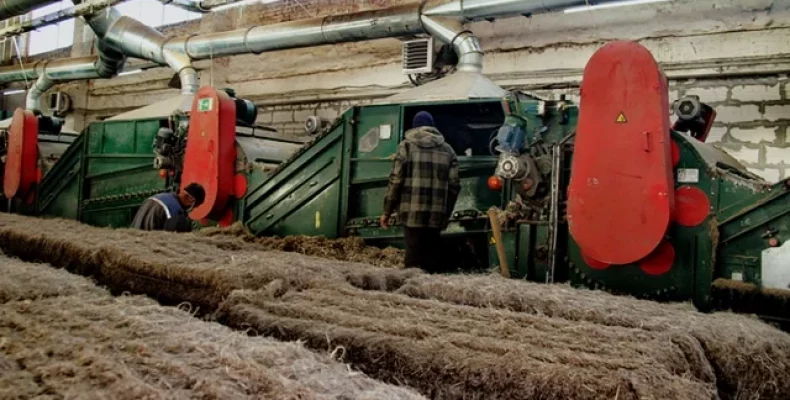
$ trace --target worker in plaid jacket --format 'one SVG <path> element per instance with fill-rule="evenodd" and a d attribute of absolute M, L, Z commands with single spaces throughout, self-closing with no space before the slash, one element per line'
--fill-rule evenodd
<path fill-rule="evenodd" d="M 393 167 L 389 177 L 389 184 L 384 204 L 384 212 L 379 222 L 384 229 L 388 228 L 391 215 L 397 211 L 397 220 L 402 224 L 406 241 L 406 267 L 418 267 L 429 272 L 439 272 L 441 260 L 437 256 L 441 254 L 440 232 L 447 227 L 448 221 L 460 191 L 460 183 L 458 162 L 455 152 L 436 128 L 431 114 L 423 110 L 415 115 L 411 129 L 406 132 L 405 138 L 398 146 Z"/>

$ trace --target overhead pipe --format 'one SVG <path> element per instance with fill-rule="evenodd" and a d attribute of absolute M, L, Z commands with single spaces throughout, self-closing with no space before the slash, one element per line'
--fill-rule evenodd
<path fill-rule="evenodd" d="M 37 63 L 33 67 L 35 73 L 38 77 L 34 84 L 30 87 L 26 99 L 26 109 L 31 110 L 40 110 L 40 98 L 57 83 L 63 81 L 67 81 L 89 79 L 108 78 L 114 75 L 113 71 L 106 70 L 108 75 L 103 75 L 97 67 L 102 61 L 96 56 L 79 58 L 56 60 L 44 61 Z"/>
<path fill-rule="evenodd" d="M 171 5 L 193 12 L 205 13 L 211 10 L 203 6 L 202 1 L 198 0 L 158 0 L 164 5 Z"/>
<path fill-rule="evenodd" d="M 0 37 L 11 37 L 34 30 L 41 27 L 58 23 L 72 18 L 96 13 L 97 11 L 117 4 L 126 0 L 89 0 L 61 10 L 35 18 L 10 25 L 0 29 Z"/>
<path fill-rule="evenodd" d="M 248 53 L 258 54 L 271 51 L 403 36 L 428 33 L 440 40 L 452 45 L 459 57 L 459 70 L 479 72 L 482 70 L 482 59 L 483 53 L 476 37 L 470 32 L 464 31 L 458 19 L 432 18 L 421 15 L 422 1 L 382 9 L 258 26 L 230 31 L 175 38 L 166 42 L 165 49 L 184 53 L 194 60 Z"/>
<path fill-rule="evenodd" d="M 186 54 L 194 60 L 248 53 L 258 54 L 264 52 L 339 43 L 409 35 L 424 32 L 419 19 L 420 3 L 412 3 L 383 9 L 366 11 L 349 14 L 314 18 L 267 25 L 263 25 L 223 32 L 212 33 L 175 38 L 167 41 L 164 48 Z"/>
<path fill-rule="evenodd" d="M 529 16 L 533 14 L 559 11 L 569 8 L 574 7 L 613 2 L 622 0 L 503 0 L 454 0 L 449 2 L 441 0 L 437 1 L 429 1 L 422 12 L 423 16 L 436 18 L 445 17 L 460 18 L 463 22 L 493 19 L 520 15 Z"/>
<path fill-rule="evenodd" d="M 58 82 L 87 79 L 108 78 L 115 75 L 116 69 L 101 66 L 105 61 L 98 56 L 50 60 L 45 60 L 18 65 L 0 67 L 0 82 L 28 81 L 36 80 L 29 89 L 26 99 L 26 108 L 32 110 L 40 110 L 40 97 L 48 90 Z M 112 60 L 113 65 L 119 68 L 123 62 L 117 60 Z"/>
<path fill-rule="evenodd" d="M 58 0 L 0 0 L 0 20 L 4 20 L 10 18 L 28 13 L 32 10 L 38 8 L 51 4 Z"/>
<path fill-rule="evenodd" d="M 222 32 L 174 38 L 165 42 L 165 49 L 186 54 L 193 60 L 206 59 L 213 57 L 250 53 L 256 54 L 269 51 L 288 49 L 427 33 L 446 43 L 452 45 L 459 57 L 459 70 L 481 72 L 483 54 L 478 40 L 472 33 L 464 30 L 462 24 L 469 21 L 554 11 L 573 6 L 587 5 L 587 0 L 455 0 L 448 2 L 444 0 L 429 0 L 380 9 L 259 26 Z"/>
<path fill-rule="evenodd" d="M 98 56 L 50 60 L 46 60 L 15 66 L 0 68 L 0 83 L 24 80 L 25 81 L 36 79 L 29 89 L 26 98 L 26 110 L 41 110 L 40 100 L 41 96 L 58 83 L 76 80 L 109 78 L 116 75 L 123 67 L 126 60 L 125 54 L 110 46 L 105 41 L 100 39 L 97 44 Z M 96 18 L 96 26 L 104 28 L 105 18 Z M 104 15 L 111 16 L 121 16 L 114 10 L 115 14 L 108 12 Z"/>
<path fill-rule="evenodd" d="M 26 108 L 39 111 L 41 96 L 59 82 L 87 79 L 109 78 L 117 74 L 123 67 L 127 55 L 152 61 L 158 64 L 167 65 L 179 74 L 183 93 L 188 94 L 196 93 L 199 86 L 198 76 L 187 55 L 162 48 L 166 38 L 158 31 L 134 19 L 123 16 L 114 7 L 83 17 L 99 39 L 97 43 L 98 56 L 54 60 L 0 68 L 0 83 L 37 79 L 29 89 L 26 101 Z"/>
<path fill-rule="evenodd" d="M 424 28 L 430 35 L 439 40 L 452 46 L 458 57 L 457 69 L 460 71 L 482 73 L 484 52 L 483 52 L 478 39 L 472 32 L 463 29 L 460 23 L 454 20 L 448 20 L 440 18 L 433 18 L 422 15 L 421 20 Z"/>
<path fill-rule="evenodd" d="M 587 5 L 587 0 L 429 0 L 381 9 L 246 28 L 231 31 L 167 39 L 158 31 L 131 18 L 120 16 L 116 10 L 110 9 L 85 18 L 100 40 L 100 63 L 95 65 L 106 69 L 100 76 L 106 76 L 112 62 L 121 54 L 138 57 L 169 66 L 179 73 L 183 93 L 194 93 L 198 87 L 197 75 L 190 60 L 249 53 L 257 54 L 262 52 L 427 33 L 452 46 L 459 57 L 458 69 L 462 71 L 481 72 L 483 54 L 478 40 L 472 33 L 463 29 L 462 23 L 470 21 L 554 11 L 569 7 Z M 16 81 L 39 75 L 34 70 L 25 72 L 4 72 L 0 67 L 0 82 Z M 47 87 L 48 81 L 42 79 L 41 88 Z M 48 79 L 53 80 L 50 75 L 44 74 Z M 596 4 L 607 2 L 600 0 Z"/>
<path fill-rule="evenodd" d="M 110 8 L 84 18 L 99 39 L 108 47 L 128 56 L 140 58 L 169 66 L 179 75 L 182 93 L 187 94 L 195 94 L 200 86 L 197 72 L 192 65 L 190 58 L 185 54 L 165 48 L 166 38 L 161 32 L 135 19 L 121 15 L 116 9 Z"/>

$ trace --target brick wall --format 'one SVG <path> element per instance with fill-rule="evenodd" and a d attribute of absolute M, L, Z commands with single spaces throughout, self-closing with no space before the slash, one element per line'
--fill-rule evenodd
<path fill-rule="evenodd" d="M 790 144 L 787 140 L 788 126 L 790 122 L 790 87 L 787 74 L 763 78 L 753 78 L 705 80 L 692 80 L 677 82 L 678 91 L 682 95 L 696 94 L 717 109 L 717 119 L 708 141 L 723 149 L 743 163 L 751 171 L 773 182 L 790 176 Z"/>
<path fill-rule="evenodd" d="M 290 138 L 306 138 L 307 135 L 304 128 L 306 119 L 311 116 L 317 116 L 326 122 L 331 122 L 352 106 L 368 104 L 373 100 L 366 99 L 352 101 L 338 101 L 307 103 L 288 105 L 280 105 L 260 107 L 257 122 L 260 124 L 273 127 L 277 129 L 279 135 Z"/>

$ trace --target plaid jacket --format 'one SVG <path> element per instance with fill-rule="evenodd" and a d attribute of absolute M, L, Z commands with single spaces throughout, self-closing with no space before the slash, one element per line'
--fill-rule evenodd
<path fill-rule="evenodd" d="M 397 210 L 399 222 L 408 227 L 427 227 L 444 229 L 460 192 L 460 183 L 458 161 L 456 155 L 451 146 L 446 143 L 439 131 L 432 127 L 422 127 L 407 131 L 405 140 L 400 143 L 396 154 L 393 168 L 389 178 L 389 184 L 384 204 L 384 215 L 390 215 Z"/>

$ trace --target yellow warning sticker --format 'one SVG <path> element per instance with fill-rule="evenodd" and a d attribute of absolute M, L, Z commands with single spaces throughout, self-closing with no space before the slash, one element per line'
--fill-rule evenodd
<path fill-rule="evenodd" d="M 616 123 L 627 123 L 627 119 L 624 113 L 622 112 L 621 111 L 616 119 Z"/>
<path fill-rule="evenodd" d="M 493 236 L 491 236 L 490 239 L 490 243 L 491 245 L 495 245 L 496 243 L 495 237 Z"/>

